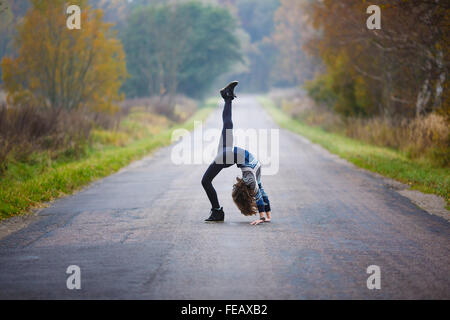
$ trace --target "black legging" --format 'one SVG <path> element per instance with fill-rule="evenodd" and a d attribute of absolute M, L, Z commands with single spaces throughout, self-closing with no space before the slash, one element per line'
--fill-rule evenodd
<path fill-rule="evenodd" d="M 222 169 L 232 166 L 235 163 L 230 163 L 226 161 L 226 153 L 224 152 L 226 148 L 233 148 L 233 138 L 232 105 L 232 99 L 226 99 L 222 115 L 223 125 L 221 136 L 219 143 L 218 153 L 219 159 L 222 154 L 222 162 L 216 160 L 212 162 L 208 168 L 203 176 L 202 181 L 202 185 L 205 190 L 213 208 L 220 208 L 218 199 L 217 194 L 212 184 L 212 181 Z"/>

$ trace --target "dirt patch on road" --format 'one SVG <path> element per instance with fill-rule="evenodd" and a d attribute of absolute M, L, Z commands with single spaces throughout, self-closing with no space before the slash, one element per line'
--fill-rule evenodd
<path fill-rule="evenodd" d="M 6 220 L 0 221 L 0 239 L 2 239 L 15 232 L 16 232 L 25 227 L 36 221 L 40 218 L 37 211 L 36 210 L 35 212 L 28 214 L 17 216 L 12 217 Z"/>
<path fill-rule="evenodd" d="M 410 199 L 414 203 L 428 212 L 435 215 L 440 216 L 450 222 L 450 212 L 445 208 L 446 204 L 445 200 L 437 195 L 431 194 L 425 194 L 419 191 L 415 190 L 399 190 L 398 192 L 402 195 Z"/>
<path fill-rule="evenodd" d="M 416 205 L 431 214 L 439 216 L 450 222 L 450 211 L 446 209 L 446 203 L 445 199 L 437 195 L 433 194 L 426 194 L 422 192 L 415 190 L 411 190 L 409 185 L 405 184 L 389 178 L 387 178 L 376 173 L 371 172 L 369 173 L 380 178 L 381 178 L 388 187 L 394 190 L 403 196 L 407 198 Z"/>

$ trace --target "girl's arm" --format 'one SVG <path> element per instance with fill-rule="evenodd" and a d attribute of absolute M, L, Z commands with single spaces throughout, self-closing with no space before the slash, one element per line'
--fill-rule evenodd
<path fill-rule="evenodd" d="M 258 190 L 255 196 L 255 200 L 258 208 L 260 218 L 250 223 L 252 225 L 257 225 L 263 222 L 270 222 L 271 220 L 271 215 L 270 206 L 268 198 L 263 189 L 261 183 L 258 183 Z M 266 208 L 270 210 L 266 211 Z"/>

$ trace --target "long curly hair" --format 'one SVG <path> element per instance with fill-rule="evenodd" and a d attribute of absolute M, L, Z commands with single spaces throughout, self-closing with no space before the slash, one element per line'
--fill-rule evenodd
<path fill-rule="evenodd" d="M 254 197 L 254 191 L 249 188 L 245 183 L 243 179 L 236 177 L 237 182 L 233 185 L 232 196 L 234 202 L 243 215 L 248 216 L 257 214 L 258 211 Z"/>

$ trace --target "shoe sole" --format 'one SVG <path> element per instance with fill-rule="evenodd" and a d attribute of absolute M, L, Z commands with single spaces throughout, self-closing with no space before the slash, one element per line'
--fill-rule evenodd
<path fill-rule="evenodd" d="M 225 220 L 222 220 L 218 221 L 203 221 L 206 223 L 223 223 L 224 221 Z"/>
<path fill-rule="evenodd" d="M 231 82 L 226 86 L 220 90 L 221 95 L 227 88 L 228 88 L 234 84 L 233 89 L 234 92 L 234 88 L 240 83 L 237 81 L 233 81 Z"/>
<path fill-rule="evenodd" d="M 234 84 L 233 89 L 240 83 L 237 81 L 233 81 L 228 84 L 228 85 L 221 89 L 221 91 L 222 91 L 226 89 Z"/>

